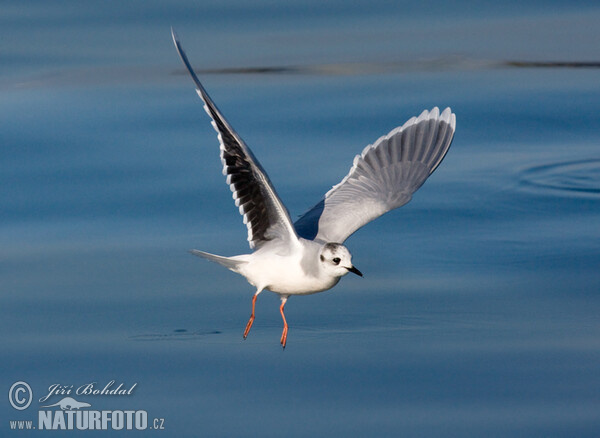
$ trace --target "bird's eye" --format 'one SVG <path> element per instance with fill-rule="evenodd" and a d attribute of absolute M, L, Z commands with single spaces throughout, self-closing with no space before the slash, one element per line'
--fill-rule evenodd
<path fill-rule="evenodd" d="M 332 259 L 333 263 L 336 265 L 338 265 L 340 263 L 341 259 L 338 257 L 336 257 Z"/>

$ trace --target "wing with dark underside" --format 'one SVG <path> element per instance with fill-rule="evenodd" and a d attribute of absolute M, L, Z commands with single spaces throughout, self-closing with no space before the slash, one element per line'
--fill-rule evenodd
<path fill-rule="evenodd" d="M 205 110 L 212 119 L 212 124 L 217 132 L 220 144 L 221 158 L 224 167 L 223 172 L 227 177 L 227 181 L 233 193 L 233 197 L 248 229 L 248 241 L 252 249 L 259 249 L 265 242 L 277 239 L 288 241 L 297 241 L 297 236 L 288 212 L 275 191 L 266 173 L 251 151 L 226 120 L 211 99 L 200 82 L 189 62 L 174 31 L 172 31 L 173 40 L 179 55 L 195 83 L 199 97 L 203 100 Z"/>
<path fill-rule="evenodd" d="M 417 118 L 413 117 L 402 126 L 397 128 L 364 149 L 362 153 L 356 156 L 349 174 L 337 185 L 332 188 L 318 204 L 302 216 L 294 225 L 299 236 L 308 239 L 342 243 L 359 228 L 387 212 L 409 202 L 413 194 L 425 181 L 441 162 L 449 149 L 455 130 L 455 116 L 448 107 L 440 114 L 437 107 L 430 111 L 425 111 Z"/>

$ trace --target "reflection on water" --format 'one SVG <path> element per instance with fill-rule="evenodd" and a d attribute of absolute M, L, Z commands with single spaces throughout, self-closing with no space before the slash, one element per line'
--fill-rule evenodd
<path fill-rule="evenodd" d="M 78 385 L 113 380 L 139 383 L 127 406 L 166 420 L 166 436 L 275 436 L 596 437 L 599 429 L 600 310 L 600 85 L 595 41 L 600 41 L 600 10 L 584 2 L 527 2 L 478 4 L 460 1 L 450 9 L 445 2 L 249 2 L 120 2 L 60 2 L 64 7 L 51 7 L 44 2 L 14 2 L 0 19 L 7 38 L 0 39 L 0 248 L 0 352 L 2 388 L 24 379 L 39 393 L 54 383 Z M 265 292 L 258 300 L 254 327 L 246 342 L 242 338 L 253 290 L 241 277 L 187 254 L 192 247 L 229 255 L 248 251 L 245 231 L 221 172 L 216 136 L 171 44 L 170 25 L 176 27 L 209 92 L 228 119 L 255 152 L 293 216 L 306 210 L 347 173 L 356 152 L 425 108 L 450 106 L 457 115 L 456 139 L 445 161 L 408 205 L 369 224 L 346 242 L 365 278 L 344 278 L 332 292 L 291 298 L 285 310 L 290 329 L 286 351 L 280 349 L 281 320 L 278 297 Z M 37 407 L 19 413 L 4 401 L 2 418 L 35 418 Z"/>

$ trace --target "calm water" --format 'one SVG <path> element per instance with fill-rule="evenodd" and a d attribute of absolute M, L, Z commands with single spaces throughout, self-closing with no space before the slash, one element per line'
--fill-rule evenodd
<path fill-rule="evenodd" d="M 10 420 L 35 420 L 50 385 L 80 386 L 92 382 L 138 385 L 130 396 L 73 396 L 99 410 L 134 409 L 165 420 L 160 436 L 265 437 L 431 436 L 458 437 L 596 437 L 600 432 L 600 136 L 600 9 L 585 2 L 509 2 L 492 6 L 439 2 L 311 2 L 294 4 L 270 2 L 102 2 L 32 2 L 0 5 L 0 323 L 1 435 L 10 434 Z M 222 178 L 216 137 L 170 41 L 170 25 L 174 26 L 213 98 L 260 159 L 293 216 L 301 214 L 347 173 L 354 155 L 366 145 L 425 108 L 451 106 L 457 115 L 457 134 L 446 160 L 408 205 L 367 226 L 346 242 L 365 278 L 346 277 L 332 292 L 290 299 L 286 308 L 290 331 L 285 352 L 278 346 L 281 327 L 277 296 L 266 292 L 258 300 L 256 321 L 248 340 L 241 340 L 253 291 L 243 278 L 186 253 L 191 247 L 228 255 L 247 252 L 245 231 Z M 34 393 L 30 408 L 13 410 L 5 394 L 14 382 L 27 381 Z"/>

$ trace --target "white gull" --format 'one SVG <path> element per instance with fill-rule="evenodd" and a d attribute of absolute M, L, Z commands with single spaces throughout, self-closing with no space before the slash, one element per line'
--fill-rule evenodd
<path fill-rule="evenodd" d="M 189 62 L 174 31 L 171 33 L 178 53 L 195 83 L 197 91 L 218 135 L 223 171 L 248 231 L 248 241 L 253 253 L 226 257 L 192 249 L 193 254 L 216 262 L 245 277 L 256 289 L 252 302 L 252 312 L 243 335 L 246 339 L 254 320 L 256 297 L 267 288 L 281 297 L 280 311 L 284 325 L 280 343 L 285 348 L 288 330 L 283 307 L 290 295 L 306 295 L 328 290 L 337 284 L 347 272 L 363 275 L 352 263 L 352 255 L 342 243 L 358 229 L 385 213 L 409 202 L 413 194 L 440 164 L 449 149 L 455 130 L 455 116 L 448 107 L 440 113 L 437 107 L 412 118 L 364 149 L 355 159 L 348 175 L 325 194 L 324 198 L 294 223 L 271 183 L 266 173 L 252 152 L 223 116 L 204 89 Z"/>

